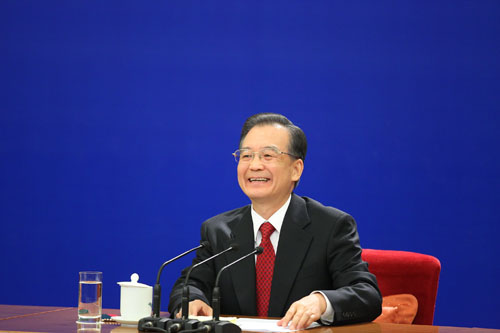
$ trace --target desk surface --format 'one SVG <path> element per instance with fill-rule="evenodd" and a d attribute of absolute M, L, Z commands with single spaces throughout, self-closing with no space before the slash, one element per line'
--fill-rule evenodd
<path fill-rule="evenodd" d="M 42 306 L 28 306 L 0 305 L 0 332 L 49 332 L 58 333 L 77 332 L 77 326 L 76 322 L 77 315 L 77 308 L 71 308 L 54 307 Z M 463 333 L 500 333 L 500 330 L 473 328 L 445 327 L 420 325 L 381 324 L 375 323 L 366 323 L 364 324 L 350 325 L 338 327 L 321 327 L 312 329 L 307 331 L 309 333 L 351 333 L 355 332 L 372 333 L 401 333 L 405 332 L 414 333 L 450 333 L 454 332 Z M 138 332 L 136 328 L 122 327 L 117 324 L 102 324 L 101 333 L 133 333 Z M 102 313 L 113 314 L 119 314 L 119 310 L 113 309 L 104 309 Z"/>

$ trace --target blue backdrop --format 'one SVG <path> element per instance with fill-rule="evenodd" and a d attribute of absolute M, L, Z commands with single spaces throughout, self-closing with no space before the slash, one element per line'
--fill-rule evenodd
<path fill-rule="evenodd" d="M 102 270 L 104 274 L 104 306 L 119 308 L 119 283 L 137 271 L 141 282 L 153 285 L 160 263 L 198 243 L 200 222 L 216 214 L 249 203 L 237 185 L 236 166 L 231 154 L 236 149 L 241 125 L 249 115 L 259 112 L 282 112 L 306 131 L 310 147 L 298 193 L 350 212 L 357 220 L 363 248 L 417 251 L 439 257 L 442 265 L 435 320 L 437 325 L 500 327 L 497 302 L 500 296 L 498 254 L 499 211 L 500 3 L 496 1 L 167 1 L 33 1 L 5 0 L 0 2 L 0 258 L 0 304 L 77 306 L 78 270 Z M 181 267 L 190 264 L 191 257 L 166 268 L 162 279 L 165 310 L 168 292 Z"/>

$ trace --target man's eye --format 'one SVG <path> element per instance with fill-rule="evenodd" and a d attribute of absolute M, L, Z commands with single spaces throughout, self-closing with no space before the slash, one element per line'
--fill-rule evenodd
<path fill-rule="evenodd" d="M 251 157 L 252 155 L 248 153 L 243 153 L 245 154 L 241 154 L 240 158 L 243 159 L 251 159 Z"/>
<path fill-rule="evenodd" d="M 264 159 L 269 160 L 273 159 L 274 155 L 270 154 L 265 154 L 263 155 Z"/>

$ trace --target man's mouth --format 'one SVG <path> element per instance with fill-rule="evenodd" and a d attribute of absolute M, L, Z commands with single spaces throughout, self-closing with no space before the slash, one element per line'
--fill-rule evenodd
<path fill-rule="evenodd" d="M 249 178 L 249 180 L 251 183 L 256 182 L 267 182 L 271 179 L 267 178 L 261 177 L 255 177 L 253 178 Z"/>

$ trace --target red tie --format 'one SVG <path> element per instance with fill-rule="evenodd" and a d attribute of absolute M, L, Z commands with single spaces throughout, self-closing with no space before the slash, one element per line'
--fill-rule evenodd
<path fill-rule="evenodd" d="M 260 245 L 263 249 L 263 253 L 257 256 L 256 267 L 256 289 L 257 311 L 258 316 L 264 317 L 268 317 L 268 308 L 274 267 L 275 255 L 274 249 L 269 236 L 274 232 L 275 228 L 268 222 L 266 222 L 261 225 L 260 229 L 262 236 L 262 240 Z"/>

